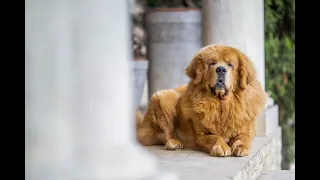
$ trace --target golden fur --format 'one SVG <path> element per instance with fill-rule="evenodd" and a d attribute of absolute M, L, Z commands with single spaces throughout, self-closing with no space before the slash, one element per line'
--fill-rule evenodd
<path fill-rule="evenodd" d="M 190 82 L 177 88 L 168 90 L 162 90 L 155 93 L 151 98 L 148 108 L 144 117 L 137 111 L 137 138 L 140 143 L 144 145 L 165 145 L 165 149 L 171 150 L 185 148 L 199 150 L 206 152 L 213 156 L 244 156 L 248 155 L 252 140 L 255 135 L 255 130 L 256 120 L 263 108 L 266 100 L 266 94 L 258 81 L 257 82 L 255 71 L 251 61 L 240 51 L 232 47 L 216 45 L 210 45 L 201 49 L 195 56 L 190 64 L 186 69 L 186 75 L 190 77 Z M 217 72 L 217 67 L 225 67 L 224 88 L 215 88 L 218 78 Z"/>

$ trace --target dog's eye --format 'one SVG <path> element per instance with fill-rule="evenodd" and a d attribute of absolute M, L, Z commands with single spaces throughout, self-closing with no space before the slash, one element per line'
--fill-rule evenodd
<path fill-rule="evenodd" d="M 234 66 L 230 63 L 228 63 L 229 68 L 230 67 L 232 67 Z"/>
<path fill-rule="evenodd" d="M 210 65 L 211 66 L 215 65 L 217 63 L 215 62 L 211 62 Z"/>

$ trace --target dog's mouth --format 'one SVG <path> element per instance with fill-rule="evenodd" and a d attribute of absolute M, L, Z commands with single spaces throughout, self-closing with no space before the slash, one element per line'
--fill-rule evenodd
<path fill-rule="evenodd" d="M 225 99 L 225 98 L 228 94 L 229 91 L 228 90 L 223 82 L 220 82 L 216 83 L 212 88 L 209 84 L 210 91 L 213 95 L 219 97 L 223 99 Z"/>

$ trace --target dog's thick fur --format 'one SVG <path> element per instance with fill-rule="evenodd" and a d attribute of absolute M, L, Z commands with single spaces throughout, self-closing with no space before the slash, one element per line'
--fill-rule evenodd
<path fill-rule="evenodd" d="M 256 120 L 265 105 L 266 98 L 266 94 L 258 81 L 257 82 L 255 71 L 251 61 L 243 53 L 236 49 L 231 47 L 218 45 L 210 45 L 201 49 L 195 56 L 190 64 L 186 69 L 186 75 L 190 77 L 190 83 L 174 89 L 158 91 L 151 98 L 148 108 L 144 117 L 138 111 L 137 118 L 137 138 L 140 143 L 144 145 L 165 145 L 165 149 L 171 150 L 185 148 L 199 150 L 206 152 L 213 156 L 247 156 L 255 133 Z M 223 66 L 226 70 L 224 88 L 216 88 L 218 79 L 217 68 Z"/>

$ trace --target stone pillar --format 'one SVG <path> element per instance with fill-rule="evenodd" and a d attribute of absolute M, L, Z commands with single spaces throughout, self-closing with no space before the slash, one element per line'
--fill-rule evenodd
<path fill-rule="evenodd" d="M 258 79 L 264 87 L 265 82 L 264 57 L 264 5 L 263 0 L 242 0 L 238 1 L 230 0 L 203 0 L 202 11 L 203 15 L 202 23 L 203 21 L 203 45 L 205 46 L 211 44 L 220 44 L 232 46 L 244 52 L 253 62 L 257 70 Z"/>
<path fill-rule="evenodd" d="M 72 20 L 69 1 L 65 0 L 58 0 L 54 1 L 46 0 L 26 0 L 25 9 L 25 111 L 25 174 L 26 180 L 39 179 L 47 180 L 62 179 L 68 179 L 68 172 L 72 172 L 74 166 L 73 155 L 73 150 L 74 146 L 72 140 L 74 134 L 71 130 L 71 113 L 70 113 L 72 102 L 73 62 L 74 58 L 72 52 L 71 32 L 69 25 Z"/>
<path fill-rule="evenodd" d="M 257 72 L 257 78 L 265 89 L 265 64 L 264 41 L 264 0 L 242 0 L 238 1 L 230 0 L 203 0 L 202 19 L 202 38 L 203 46 L 211 44 L 219 44 L 232 46 L 244 52 L 253 62 Z M 266 105 L 266 109 L 262 114 L 258 121 L 257 130 L 258 135 L 268 135 L 274 131 L 278 126 L 278 109 L 277 105 L 274 105 L 273 100 L 269 97 Z"/>
<path fill-rule="evenodd" d="M 102 1 L 98 0 L 83 1 L 61 0 L 26 0 L 26 7 L 26 93 L 26 161 L 26 180 L 40 179 L 44 180 L 91 179 L 175 179 L 174 174 L 160 172 L 153 156 L 136 142 L 134 129 L 135 125 L 133 106 L 131 71 L 130 31 L 128 2 L 124 0 L 117 1 L 109 0 Z"/>
<path fill-rule="evenodd" d="M 183 8 L 159 8 L 149 12 L 146 15 L 147 45 L 147 51 L 149 63 L 148 84 L 149 82 L 149 100 L 155 92 L 159 90 L 175 88 L 183 84 L 187 84 L 189 81 L 189 77 L 185 75 L 185 69 L 191 61 L 194 55 L 198 52 L 201 47 L 201 12 L 199 9 Z"/>

